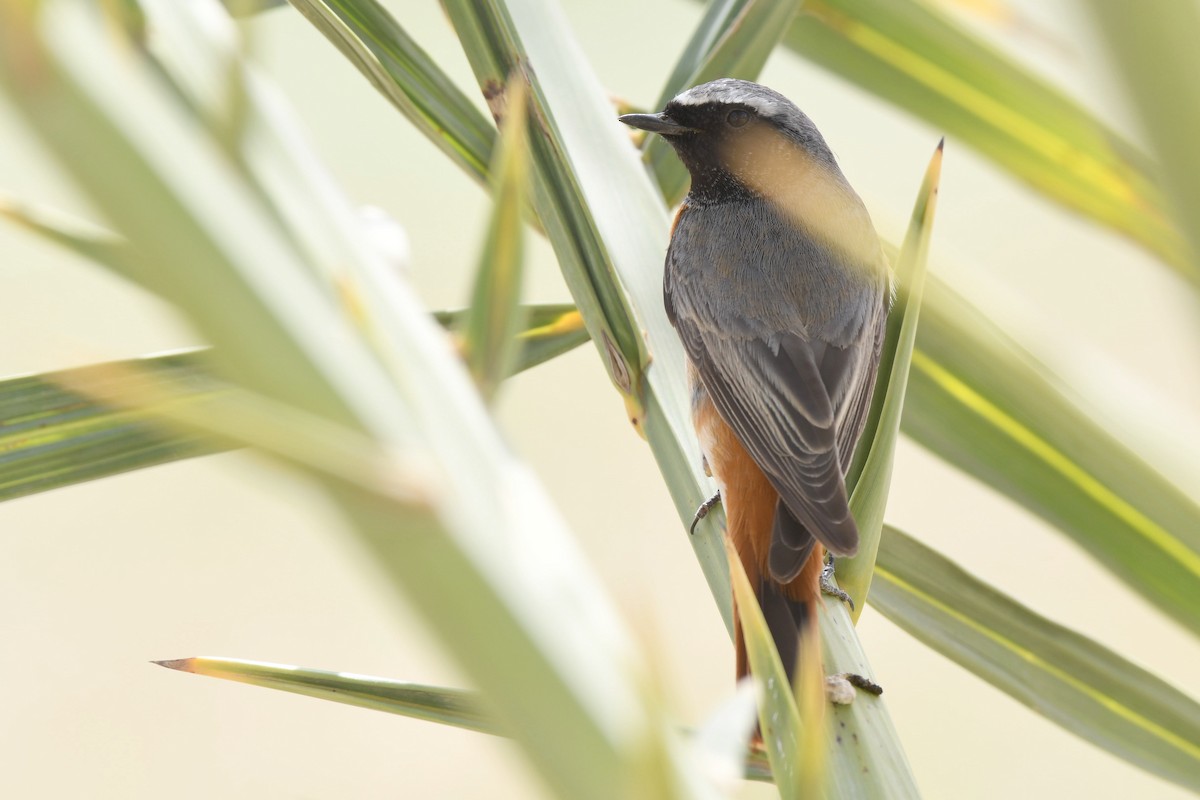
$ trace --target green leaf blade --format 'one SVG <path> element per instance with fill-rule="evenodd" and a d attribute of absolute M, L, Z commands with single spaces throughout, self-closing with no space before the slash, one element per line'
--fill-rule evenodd
<path fill-rule="evenodd" d="M 939 143 L 926 171 L 896 268 L 898 298 L 890 313 L 868 420 L 852 461 L 847 480 L 851 491 L 850 506 L 859 529 L 859 552 L 854 558 L 837 560 L 838 582 L 854 601 L 853 620 L 861 614 L 870 585 L 890 486 L 896 439 L 899 435 L 924 289 L 927 257 L 936 204 L 943 153 L 943 143 Z"/>
<path fill-rule="evenodd" d="M 511 80 L 505 93 L 505 118 L 495 166 L 491 170 L 494 180 L 494 204 L 478 266 L 471 304 L 463 330 L 463 349 L 468 368 L 486 400 L 493 399 L 499 385 L 511 372 L 521 345 L 518 335 L 523 324 L 519 303 L 523 268 L 523 215 L 527 174 L 526 100 L 523 82 Z"/>
<path fill-rule="evenodd" d="M 370 676 L 237 659 L 195 657 L 152 662 L 169 669 L 244 683 L 413 718 L 490 734 L 503 735 L 493 718 L 483 709 L 477 694 L 469 691 L 430 686 Z"/>
<path fill-rule="evenodd" d="M 949 560 L 890 526 L 880 546 L 876 582 L 868 600 L 876 609 L 918 639 L 1072 733 L 1144 769 L 1193 790 L 1200 790 L 1200 706 L 1175 688 L 1092 641 L 1038 615 L 960 569 Z"/>
<path fill-rule="evenodd" d="M 495 128 L 378 2 L 368 0 L 292 0 L 292 4 L 355 65 L 373 86 L 434 143 L 478 181 L 485 184 L 496 138 Z"/>
<path fill-rule="evenodd" d="M 1200 131 L 1200 104 L 1194 92 L 1167 76 L 1189 76 L 1197 74 L 1200 64 L 1194 44 L 1200 32 L 1200 15 L 1192 4 L 1181 3 L 1144 6 L 1107 2 L 1093 2 L 1088 4 L 1124 80 L 1127 97 L 1140 116 L 1150 144 L 1158 159 L 1161 177 L 1175 219 L 1189 243 L 1193 277 L 1200 266 L 1200 161 L 1195 144 Z"/>
<path fill-rule="evenodd" d="M 169 430 L 157 423 L 152 412 L 133 412 L 106 406 L 68 387 L 97 373 L 97 368 L 85 368 L 0 381 L 0 502 L 162 463 L 219 452 L 223 448 L 205 437 Z M 140 359 L 131 363 L 154 372 L 162 381 L 188 387 L 188 391 L 206 394 L 218 391 L 203 381 L 206 374 L 195 353 Z"/>
<path fill-rule="evenodd" d="M 975 36 L 970 35 L 929 4 L 913 0 L 811 0 L 783 41 L 794 52 L 921 118 L 956 141 L 968 145 L 1048 197 L 1131 238 L 1194 282 L 1200 275 L 1189 261 L 1181 239 L 1164 212 L 1155 174 L 1146 157 L 1077 103 L 1028 73 Z"/>
<path fill-rule="evenodd" d="M 786 800 L 818 796 L 824 780 L 824 761 L 812 759 L 807 751 L 821 747 L 820 742 L 829 733 L 821 726 L 801 719 L 795 696 L 763 614 L 737 552 L 730 540 L 726 539 L 726 551 L 737 612 L 753 679 L 758 683 L 760 695 L 759 721 L 764 747 L 781 796 Z M 821 676 L 800 674 L 800 681 L 819 681 Z M 806 766 L 816 766 L 818 774 L 813 774 Z M 803 643 L 811 648 L 814 642 L 809 639 Z"/>
<path fill-rule="evenodd" d="M 1057 527 L 1120 579 L 1189 629 L 1200 633 L 1200 507 L 1081 411 L 1059 389 L 1043 367 L 1009 337 L 936 280 L 928 286 L 929 299 L 913 356 L 908 405 L 902 423 L 903 432 L 954 466 L 992 486 Z"/>

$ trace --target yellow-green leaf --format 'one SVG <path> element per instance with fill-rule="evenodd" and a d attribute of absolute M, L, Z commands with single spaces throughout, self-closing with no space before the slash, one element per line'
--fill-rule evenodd
<path fill-rule="evenodd" d="M 896 439 L 899 435 L 924 288 L 928 248 L 934 219 L 944 144 L 940 143 L 926 171 L 896 268 L 897 299 L 890 313 L 873 397 L 866 425 L 853 459 L 848 477 L 848 487 L 852 490 L 850 505 L 859 529 L 860 539 L 858 555 L 851 559 L 840 559 L 837 563 L 837 579 L 854 601 L 853 619 L 861 613 L 869 588 L 890 486 Z"/>

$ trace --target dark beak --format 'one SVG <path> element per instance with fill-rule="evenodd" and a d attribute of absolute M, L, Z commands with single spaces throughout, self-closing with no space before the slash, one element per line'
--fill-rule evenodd
<path fill-rule="evenodd" d="M 695 131 L 695 129 L 679 124 L 664 112 L 654 114 L 627 114 L 619 117 L 620 121 L 629 126 L 665 136 L 679 135 Z"/>

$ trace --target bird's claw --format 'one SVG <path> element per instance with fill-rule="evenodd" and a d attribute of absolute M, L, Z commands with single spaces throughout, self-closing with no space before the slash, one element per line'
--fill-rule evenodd
<path fill-rule="evenodd" d="M 832 556 L 827 556 L 827 558 L 819 579 L 819 585 L 822 593 L 838 598 L 847 604 L 852 612 L 855 610 L 855 604 L 850 595 L 838 586 L 834 579 L 834 562 Z"/>
<path fill-rule="evenodd" d="M 699 522 L 704 519 L 712 508 L 721 502 L 721 496 L 719 491 L 702 503 L 697 510 L 690 527 L 690 534 L 694 535 L 695 529 Z"/>

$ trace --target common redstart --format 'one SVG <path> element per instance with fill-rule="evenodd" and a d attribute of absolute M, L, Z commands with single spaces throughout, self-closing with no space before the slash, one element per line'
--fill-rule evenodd
<path fill-rule="evenodd" d="M 691 187 L 675 219 L 666 258 L 664 288 L 666 311 L 687 353 L 693 417 L 706 466 L 718 484 L 732 541 L 749 577 L 790 678 L 794 677 L 802 628 L 814 622 L 826 549 L 835 556 L 853 556 L 858 549 L 859 533 L 849 508 L 844 478 L 869 410 L 891 298 L 890 269 L 869 216 L 813 122 L 783 95 L 757 83 L 722 78 L 682 92 L 657 114 L 627 114 L 620 121 L 666 138 L 691 175 Z M 735 629 L 737 676 L 750 672 L 740 625 Z"/>

